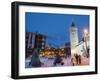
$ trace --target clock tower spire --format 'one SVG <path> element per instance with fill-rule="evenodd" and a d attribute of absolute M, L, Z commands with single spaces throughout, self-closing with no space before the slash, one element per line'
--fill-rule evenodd
<path fill-rule="evenodd" d="M 75 48 L 76 45 L 78 45 L 78 30 L 76 25 L 72 20 L 72 23 L 70 29 L 70 38 L 71 44 L 71 48 Z"/>

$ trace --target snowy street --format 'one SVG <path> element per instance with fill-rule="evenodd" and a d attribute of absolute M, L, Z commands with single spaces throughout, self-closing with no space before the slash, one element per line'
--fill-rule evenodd
<path fill-rule="evenodd" d="M 42 64 L 41 68 L 42 67 L 55 67 L 55 66 L 54 63 L 53 65 L 54 61 L 55 58 L 42 57 L 40 57 L 40 60 Z M 62 58 L 62 63 L 63 61 L 64 65 L 58 64 L 57 63 L 56 67 L 59 66 L 72 66 L 71 61 L 71 59 L 69 58 Z M 31 68 L 31 66 L 29 66 L 29 64 L 31 60 L 32 59 L 27 58 L 29 59 L 26 59 L 25 64 L 26 69 L 27 68 Z"/>
<path fill-rule="evenodd" d="M 51 67 L 64 66 L 72 66 L 71 58 L 70 57 L 68 58 L 69 57 L 66 58 L 62 57 L 62 62 L 65 64 L 62 65 L 59 63 L 55 65 L 54 66 L 54 62 L 55 58 L 54 57 L 50 58 L 52 57 L 40 57 L 40 60 L 42 64 L 41 67 Z M 74 66 L 88 65 L 89 65 L 89 58 L 87 58 L 83 57 L 81 60 L 81 64 L 77 64 L 76 61 L 75 59 L 74 61 Z M 29 65 L 29 64 L 31 60 L 31 58 L 29 58 L 25 60 L 25 67 L 27 68 L 31 68 L 33 67 Z"/>

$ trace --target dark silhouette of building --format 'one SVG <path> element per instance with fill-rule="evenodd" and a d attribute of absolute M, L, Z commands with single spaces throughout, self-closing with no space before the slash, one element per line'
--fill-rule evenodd
<path fill-rule="evenodd" d="M 65 43 L 64 51 L 65 53 L 66 58 L 67 57 L 71 56 L 71 52 L 70 43 Z"/>
<path fill-rule="evenodd" d="M 36 48 L 44 49 L 45 47 L 46 41 L 46 37 L 44 35 L 37 33 L 30 32 L 26 32 L 25 43 L 25 47 L 26 55 L 25 56 L 27 57 L 31 55 L 32 55 L 32 51 Z"/>
<path fill-rule="evenodd" d="M 46 41 L 46 37 L 44 35 L 40 34 L 36 34 L 35 37 L 35 41 L 34 48 L 38 48 L 43 49 L 45 48 Z"/>

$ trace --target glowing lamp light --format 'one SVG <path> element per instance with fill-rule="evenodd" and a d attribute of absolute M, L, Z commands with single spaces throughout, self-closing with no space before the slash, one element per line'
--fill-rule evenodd
<path fill-rule="evenodd" d="M 71 53 L 74 54 L 76 54 L 76 52 L 77 54 L 76 49 L 71 49 Z"/>
<path fill-rule="evenodd" d="M 86 35 L 88 34 L 88 30 L 85 28 L 83 31 L 85 36 Z"/>

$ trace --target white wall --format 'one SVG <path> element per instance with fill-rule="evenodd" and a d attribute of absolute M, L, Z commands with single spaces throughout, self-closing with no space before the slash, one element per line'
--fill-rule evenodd
<path fill-rule="evenodd" d="M 10 61 L 11 63 L 11 2 L 15 0 L 0 0 L 0 81 L 12 81 L 14 80 L 10 78 L 10 70 L 11 66 L 9 65 L 11 65 Z M 99 7 L 98 11 L 99 9 L 98 13 L 99 12 L 98 14 L 100 14 L 100 0 L 21 0 L 22 1 L 28 1 L 32 2 L 30 1 L 39 2 L 52 3 L 67 4 L 82 5 L 98 6 Z M 46 78 L 34 79 L 35 80 L 40 81 L 48 81 L 46 80 L 51 81 L 99 81 L 100 79 L 100 73 L 97 75 L 91 75 L 75 76 L 70 76 L 51 78 Z M 26 81 L 32 81 L 34 80 L 33 79 L 26 79 Z M 100 58 L 100 50 L 99 49 L 98 57 Z M 99 26 L 100 26 L 99 22 L 98 24 L 98 30 L 100 30 Z M 100 21 L 100 15 L 98 16 L 99 20 L 97 21 Z M 100 40 L 100 36 L 98 40 L 99 42 Z M 100 63 L 97 64 L 99 64 L 99 69 L 100 67 Z M 100 45 L 100 42 L 97 44 Z M 98 61 L 100 62 L 100 59 Z M 19 1 L 20 1 L 20 0 L 16 0 Z M 99 33 L 100 35 L 100 32 Z M 100 46 L 99 47 L 100 49 Z"/>

